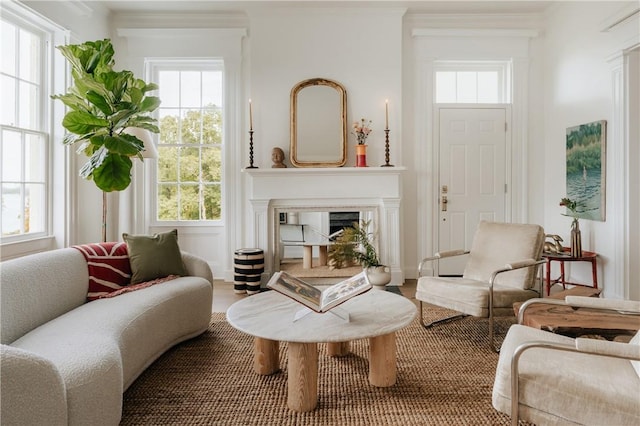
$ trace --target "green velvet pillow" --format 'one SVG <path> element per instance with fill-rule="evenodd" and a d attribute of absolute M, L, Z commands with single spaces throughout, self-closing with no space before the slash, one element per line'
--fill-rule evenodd
<path fill-rule="evenodd" d="M 123 232 L 123 238 L 127 245 L 132 274 L 131 284 L 134 284 L 168 276 L 169 275 L 177 275 L 184 276 L 186 273 L 177 239 L 177 229 L 165 233 L 155 234 L 151 236 L 147 235 L 130 235 Z"/>

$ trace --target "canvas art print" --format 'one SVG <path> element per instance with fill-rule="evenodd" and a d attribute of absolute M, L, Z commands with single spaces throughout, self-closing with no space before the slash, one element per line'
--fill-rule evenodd
<path fill-rule="evenodd" d="M 606 120 L 602 120 L 567 128 L 566 135 L 566 196 L 577 203 L 576 211 L 579 218 L 603 221 L 605 220 L 605 160 Z"/>

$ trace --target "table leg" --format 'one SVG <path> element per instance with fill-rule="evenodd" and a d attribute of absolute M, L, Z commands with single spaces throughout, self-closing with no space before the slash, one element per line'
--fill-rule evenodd
<path fill-rule="evenodd" d="M 288 391 L 287 404 L 290 409 L 297 412 L 305 412 L 313 410 L 317 406 L 318 358 L 317 343 L 304 343 L 288 342 Z"/>
<path fill-rule="evenodd" d="M 255 337 L 254 342 L 254 371 L 260 375 L 269 375 L 279 371 L 279 343 L 277 341 Z"/>
<path fill-rule="evenodd" d="M 312 258 L 313 260 L 312 251 L 313 247 L 308 245 L 304 245 L 306 246 L 303 246 L 303 269 L 311 269 L 312 267 Z"/>
<path fill-rule="evenodd" d="M 591 262 L 592 264 L 592 278 L 593 288 L 596 289 L 598 288 L 597 277 L 597 262 L 595 258 L 593 258 Z"/>
<path fill-rule="evenodd" d="M 328 247 L 325 245 L 320 245 L 319 248 L 319 266 L 325 266 L 327 265 L 328 255 Z"/>
<path fill-rule="evenodd" d="M 379 336 L 373 337 L 369 339 L 370 348 L 369 365 L 369 381 L 371 385 L 379 387 L 388 387 L 395 384 L 397 375 L 396 350 L 396 337 L 394 332 Z"/>
<path fill-rule="evenodd" d="M 331 342 L 327 343 L 327 351 L 329 356 L 338 357 L 345 356 L 349 354 L 350 350 L 350 341 L 344 342 Z"/>
<path fill-rule="evenodd" d="M 551 295 L 550 294 L 551 284 L 551 263 L 550 259 L 546 259 L 546 284 L 547 296 Z"/>

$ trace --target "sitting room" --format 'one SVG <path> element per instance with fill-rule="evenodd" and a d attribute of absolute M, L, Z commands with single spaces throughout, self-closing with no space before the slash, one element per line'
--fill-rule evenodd
<path fill-rule="evenodd" d="M 640 5 L 638 1 L 436 0 L 340 1 L 286 0 L 0 0 L 2 60 L 0 271 L 0 423 L 27 425 L 83 425 L 198 424 L 261 425 L 640 424 L 640 146 Z"/>

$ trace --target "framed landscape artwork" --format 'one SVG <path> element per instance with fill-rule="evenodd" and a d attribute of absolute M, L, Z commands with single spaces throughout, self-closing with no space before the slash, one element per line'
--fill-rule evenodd
<path fill-rule="evenodd" d="M 605 198 L 606 120 L 600 120 L 567 128 L 566 135 L 566 197 L 578 203 L 576 209 L 579 218 L 601 221 L 605 221 Z"/>

